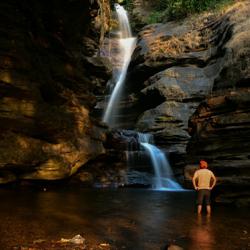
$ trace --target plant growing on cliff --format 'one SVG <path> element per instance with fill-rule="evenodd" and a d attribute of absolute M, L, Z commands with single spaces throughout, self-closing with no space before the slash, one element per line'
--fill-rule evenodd
<path fill-rule="evenodd" d="M 100 44 L 104 43 L 103 42 L 105 33 L 109 30 L 110 22 L 110 18 L 111 14 L 109 5 L 109 1 L 107 0 L 97 0 L 99 6 L 99 10 L 97 20 L 95 21 L 99 21 L 100 25 Z"/>
<path fill-rule="evenodd" d="M 151 13 L 151 14 L 148 18 L 148 23 L 151 23 L 160 22 L 164 20 L 173 20 L 186 17 L 187 16 L 194 13 L 197 13 L 208 10 L 219 9 L 230 3 L 235 2 L 232 0 L 157 0 L 155 3 L 154 8 Z"/>

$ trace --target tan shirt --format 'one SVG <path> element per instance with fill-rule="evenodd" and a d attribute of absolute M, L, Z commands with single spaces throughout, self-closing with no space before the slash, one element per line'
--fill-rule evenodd
<path fill-rule="evenodd" d="M 216 181 L 215 177 L 212 171 L 211 171 L 207 169 L 200 169 L 196 171 L 193 177 L 193 181 L 197 181 L 195 180 L 198 179 L 198 186 L 197 184 L 198 189 L 210 189 L 210 182 L 212 178 L 214 182 L 215 181 Z"/>

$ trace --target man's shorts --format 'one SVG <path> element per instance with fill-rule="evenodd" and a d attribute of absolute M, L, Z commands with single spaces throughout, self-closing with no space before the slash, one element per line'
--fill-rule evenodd
<path fill-rule="evenodd" d="M 197 205 L 201 205 L 203 204 L 203 200 L 204 201 L 206 205 L 210 205 L 210 197 L 211 191 L 208 189 L 200 189 L 199 191 L 198 189 L 197 204 Z"/>

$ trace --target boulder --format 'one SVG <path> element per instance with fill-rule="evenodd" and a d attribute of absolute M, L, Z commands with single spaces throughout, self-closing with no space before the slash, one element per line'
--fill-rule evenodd
<path fill-rule="evenodd" d="M 220 65 L 219 61 L 218 63 L 202 68 L 192 66 L 186 67 L 172 67 L 156 74 L 148 79 L 144 84 L 147 87 L 140 91 L 144 96 L 143 98 L 149 102 L 154 98 L 160 98 L 166 100 L 163 103 L 151 109 L 146 111 L 139 117 L 136 125 L 139 130 L 152 132 L 158 144 L 162 144 L 170 151 L 185 153 L 187 144 L 190 137 L 188 133 L 188 122 L 189 118 L 193 113 L 201 100 L 211 93 L 214 79 L 216 76 L 216 70 Z"/>

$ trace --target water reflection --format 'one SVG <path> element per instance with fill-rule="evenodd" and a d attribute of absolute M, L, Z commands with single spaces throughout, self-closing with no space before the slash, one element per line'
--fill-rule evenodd
<path fill-rule="evenodd" d="M 211 216 L 205 216 L 197 215 L 197 219 L 196 223 L 193 224 L 191 230 L 190 229 L 190 234 L 191 242 L 190 249 L 196 249 L 211 250 L 215 249 L 215 240 L 211 224 Z"/>
<path fill-rule="evenodd" d="M 195 192 L 161 192 L 146 190 L 122 189 L 124 190 L 72 190 L 39 192 L 23 190 L 23 191 L 0 190 L 0 198 L 1 202 L 0 211 L 0 243 L 1 249 L 9 249 L 14 246 L 33 242 L 38 239 L 57 240 L 61 238 L 71 238 L 80 233 L 90 244 L 97 244 L 101 242 L 107 242 L 118 249 L 141 250 L 153 250 L 162 249 L 169 242 L 173 242 L 185 249 L 205 250 L 230 249 L 231 244 L 237 249 L 247 246 L 250 242 L 240 240 L 242 232 L 250 232 L 250 227 L 248 223 L 250 216 L 248 212 L 233 210 L 225 208 L 217 208 L 211 218 L 203 216 L 196 218 L 195 197 Z"/>

